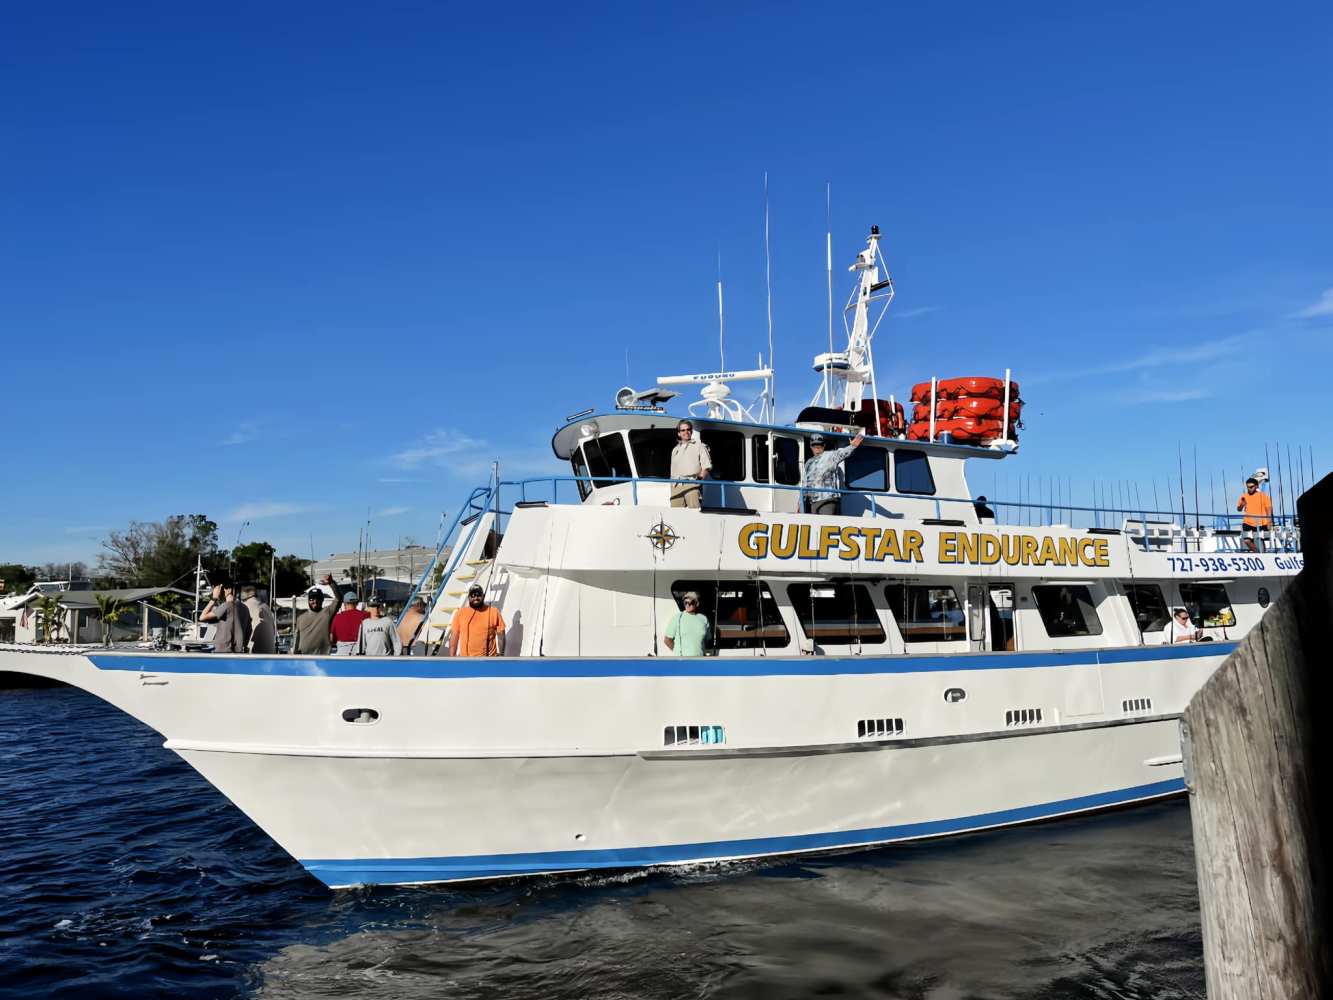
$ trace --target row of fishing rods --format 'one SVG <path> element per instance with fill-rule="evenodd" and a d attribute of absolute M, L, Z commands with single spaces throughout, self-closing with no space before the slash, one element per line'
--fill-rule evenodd
<path fill-rule="evenodd" d="M 1196 446 L 1194 453 L 1192 485 L 1193 510 L 1187 509 L 1187 489 L 1183 466 L 1183 451 L 1178 445 L 1178 476 L 1174 481 L 1168 476 L 1161 485 L 1155 478 L 1151 481 L 1151 507 L 1147 503 L 1147 488 L 1135 481 L 1094 478 L 1087 486 L 1089 502 L 1086 506 L 1074 502 L 1075 485 L 1073 477 L 1026 474 L 1018 477 L 1015 486 L 1016 500 L 990 501 L 1000 508 L 1012 508 L 1008 522 L 1025 526 L 1051 524 L 1062 518 L 1072 527 L 1077 515 L 1084 514 L 1092 527 L 1114 527 L 1110 515 L 1160 516 L 1187 527 L 1192 516 L 1196 530 L 1203 528 L 1203 519 L 1225 518 L 1228 524 L 1242 516 L 1233 511 L 1234 501 L 1227 501 L 1226 473 L 1208 473 L 1208 497 L 1212 513 L 1203 512 L 1200 497 L 1201 483 Z M 1279 526 L 1296 523 L 1296 500 L 1317 481 L 1312 446 L 1296 446 L 1294 456 L 1291 444 L 1265 444 L 1265 467 L 1247 473 L 1242 466 L 1238 476 L 1243 493 L 1245 481 L 1264 472 L 1273 504 L 1274 519 Z M 1002 483 L 1008 491 L 1007 476 L 1002 479 L 998 471 L 993 474 L 992 498 L 999 495 Z M 1219 515 L 1217 490 L 1221 486 L 1223 506 Z"/>

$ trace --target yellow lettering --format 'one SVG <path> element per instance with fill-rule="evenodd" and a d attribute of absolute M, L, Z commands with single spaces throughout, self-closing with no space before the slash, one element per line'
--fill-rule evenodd
<path fill-rule="evenodd" d="M 924 562 L 921 549 L 924 540 L 923 535 L 918 531 L 909 529 L 904 532 L 904 548 L 903 557 L 904 561 Z"/>
<path fill-rule="evenodd" d="M 820 528 L 818 550 L 819 558 L 824 559 L 828 557 L 830 548 L 837 545 L 841 528 L 835 525 L 825 525 Z"/>
<path fill-rule="evenodd" d="M 1017 565 L 1021 554 L 1021 537 L 1014 535 L 1005 535 L 1001 537 L 1002 555 L 1004 562 L 1008 565 Z"/>
<path fill-rule="evenodd" d="M 773 556 L 784 559 L 792 557 L 796 551 L 797 535 L 796 526 L 791 524 L 774 524 L 770 531 L 770 551 Z"/>
<path fill-rule="evenodd" d="M 991 565 L 999 562 L 1001 549 L 1000 541 L 995 535 L 983 534 L 979 537 L 980 563 L 984 565 Z"/>
<path fill-rule="evenodd" d="M 1061 537 L 1058 541 L 1060 549 L 1060 565 L 1069 566 L 1078 566 L 1077 539 Z"/>
<path fill-rule="evenodd" d="M 958 533 L 943 531 L 938 536 L 938 560 L 942 565 L 957 562 L 957 556 L 955 548 Z"/>
<path fill-rule="evenodd" d="M 1109 541 L 1106 539 L 1098 539 L 1094 541 L 1095 565 L 1102 567 L 1106 567 L 1110 565 L 1109 554 Z"/>
<path fill-rule="evenodd" d="M 864 539 L 865 551 L 865 558 L 872 560 L 880 557 L 876 554 L 876 540 L 884 529 L 874 526 L 861 528 L 860 533 Z"/>
<path fill-rule="evenodd" d="M 1042 539 L 1040 548 L 1039 561 L 1041 565 L 1049 565 L 1053 563 L 1058 563 L 1059 553 L 1054 539 L 1048 536 Z"/>
<path fill-rule="evenodd" d="M 798 529 L 799 533 L 798 535 L 799 539 L 797 554 L 798 558 L 804 558 L 811 559 L 819 557 L 819 552 L 816 548 L 812 548 L 810 544 L 811 526 L 808 524 L 801 524 Z"/>
<path fill-rule="evenodd" d="M 742 554 L 753 559 L 763 558 L 767 553 L 768 540 L 767 535 L 767 525 L 760 522 L 754 522 L 743 526 L 740 530 L 738 542 Z"/>
<path fill-rule="evenodd" d="M 1096 565 L 1095 558 L 1095 548 L 1093 540 L 1088 538 L 1078 540 L 1079 560 L 1083 565 L 1092 566 Z"/>
<path fill-rule="evenodd" d="M 1022 536 L 1022 542 L 1021 561 L 1023 565 L 1033 565 L 1039 545 L 1037 538 L 1033 536 Z"/>
<path fill-rule="evenodd" d="M 957 539 L 959 551 L 958 562 L 976 563 L 978 551 L 978 535 L 971 533 L 957 533 Z"/>
<path fill-rule="evenodd" d="M 841 547 L 838 555 L 841 560 L 850 561 L 860 558 L 860 536 L 863 532 L 857 527 L 849 526 L 841 529 Z"/>
<path fill-rule="evenodd" d="M 891 528 L 886 528 L 881 535 L 874 559 L 881 561 L 889 559 L 896 561 L 901 561 L 902 557 L 899 547 L 898 538 L 896 530 Z"/>

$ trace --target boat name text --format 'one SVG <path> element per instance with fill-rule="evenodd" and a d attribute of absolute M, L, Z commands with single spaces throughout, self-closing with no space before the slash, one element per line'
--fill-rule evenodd
<path fill-rule="evenodd" d="M 877 562 L 923 563 L 925 539 L 921 531 L 873 526 L 847 526 L 750 522 L 742 526 L 737 539 L 741 553 L 750 559 L 775 558 L 827 559 L 835 555 L 846 562 L 861 559 Z M 941 564 L 1108 567 L 1110 563 L 1108 541 L 1104 538 L 1051 537 L 1023 534 L 953 531 L 940 531 L 933 559 Z"/>

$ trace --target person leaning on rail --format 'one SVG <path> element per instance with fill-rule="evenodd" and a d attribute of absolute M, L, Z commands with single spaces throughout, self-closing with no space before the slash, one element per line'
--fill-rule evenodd
<path fill-rule="evenodd" d="M 808 513 L 837 515 L 841 513 L 841 491 L 845 482 L 842 465 L 851 454 L 864 441 L 864 431 L 860 431 L 848 446 L 830 451 L 825 451 L 825 440 L 822 434 L 813 434 L 809 440 L 811 455 L 805 464 L 802 480 L 806 509 Z"/>
<path fill-rule="evenodd" d="M 693 437 L 694 427 L 692 421 L 686 419 L 679 422 L 677 428 L 678 440 L 671 453 L 670 466 L 670 476 L 671 480 L 706 480 L 711 472 L 711 455 L 707 445 Z M 701 506 L 701 486 L 689 483 L 673 482 L 671 488 L 671 507 L 697 508 Z"/>

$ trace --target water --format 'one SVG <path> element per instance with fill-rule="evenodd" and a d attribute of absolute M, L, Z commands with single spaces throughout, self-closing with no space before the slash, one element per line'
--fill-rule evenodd
<path fill-rule="evenodd" d="M 837 856 L 460 888 L 383 889 L 330 893 L 307 875 L 143 726 L 79 691 L 60 689 L 0 691 L 0 997 L 565 997 L 639 998 L 864 996 L 928 1000 L 975 998 L 1202 998 L 1205 992 L 1188 808 L 1183 802 L 976 836 Z"/>

